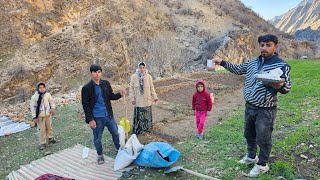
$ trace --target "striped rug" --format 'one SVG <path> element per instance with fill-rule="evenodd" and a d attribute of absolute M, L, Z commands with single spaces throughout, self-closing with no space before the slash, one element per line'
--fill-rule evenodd
<path fill-rule="evenodd" d="M 90 179 L 99 180 L 97 179 L 110 180 L 117 179 L 121 177 L 123 171 L 128 171 L 132 169 L 132 166 L 118 171 L 113 171 L 114 159 L 104 155 L 105 163 L 101 165 L 98 165 L 96 159 L 96 151 L 92 149 L 89 150 L 89 156 L 86 160 L 82 158 L 82 153 L 84 146 L 80 145 L 77 145 L 72 148 L 66 149 L 62 151 L 42 158 L 32 162 L 29 164 L 21 166 L 19 170 L 11 172 L 7 177 L 7 179 L 12 180 L 31 180 L 36 178 L 44 174 L 53 174 L 64 177 L 68 178 L 72 178 L 78 180 L 86 180 Z"/>

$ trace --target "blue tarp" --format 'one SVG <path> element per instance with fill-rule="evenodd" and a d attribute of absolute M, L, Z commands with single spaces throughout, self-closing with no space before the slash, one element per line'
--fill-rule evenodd
<path fill-rule="evenodd" d="M 139 166 L 151 167 L 158 168 L 167 167 L 171 165 L 177 161 L 180 156 L 180 152 L 173 148 L 170 144 L 162 142 L 153 142 L 146 145 L 145 145 L 143 149 L 138 157 L 133 163 Z"/>

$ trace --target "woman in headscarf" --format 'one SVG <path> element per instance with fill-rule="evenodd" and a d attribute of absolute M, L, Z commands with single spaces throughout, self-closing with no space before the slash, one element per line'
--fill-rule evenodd
<path fill-rule="evenodd" d="M 133 133 L 139 135 L 137 134 L 142 134 L 143 132 L 150 131 L 152 128 L 152 109 L 151 107 L 153 103 L 158 101 L 158 98 L 155 91 L 151 75 L 149 74 L 147 68 L 146 70 L 146 65 L 143 61 L 138 64 L 138 68 L 135 73 L 131 76 L 131 80 L 130 85 L 129 94 L 131 102 L 135 107 L 134 106 L 133 127 Z"/>

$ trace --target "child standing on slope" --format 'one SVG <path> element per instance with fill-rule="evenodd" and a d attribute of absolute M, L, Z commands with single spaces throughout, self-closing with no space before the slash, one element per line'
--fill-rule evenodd
<path fill-rule="evenodd" d="M 203 139 L 203 134 L 205 122 L 206 121 L 207 111 L 211 111 L 212 107 L 212 100 L 209 93 L 206 91 L 205 84 L 203 80 L 198 80 L 196 83 L 196 91 L 193 96 L 192 101 L 192 109 L 194 112 L 196 119 L 196 124 L 198 133 L 197 136 L 198 139 Z"/>

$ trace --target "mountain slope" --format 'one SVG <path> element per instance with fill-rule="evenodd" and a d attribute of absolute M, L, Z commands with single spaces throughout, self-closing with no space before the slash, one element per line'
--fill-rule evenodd
<path fill-rule="evenodd" d="M 310 27 L 310 28 L 314 30 L 318 30 L 320 26 L 320 1 L 318 0 L 303 0 L 298 6 L 292 9 L 288 12 L 282 15 L 280 20 L 278 19 L 273 19 L 272 23 L 274 24 L 276 28 L 280 29 L 282 31 L 292 34 L 294 34 L 296 31 L 305 29 Z"/>
<path fill-rule="evenodd" d="M 0 66 L 2 70 L 0 74 L 0 100 L 7 102 L 27 101 L 33 92 L 36 82 L 42 81 L 47 83 L 51 93 L 63 92 L 73 89 L 77 89 L 89 79 L 88 66 L 93 63 L 97 63 L 101 65 L 105 73 L 104 77 L 116 83 L 127 84 L 139 61 L 145 61 L 153 77 L 160 77 L 171 76 L 177 73 L 203 70 L 207 59 L 215 53 L 226 59 L 236 63 L 240 63 L 258 54 L 257 36 L 268 33 L 278 34 L 282 46 L 279 50 L 284 58 L 292 57 L 294 51 L 291 47 L 292 40 L 285 34 L 276 29 L 243 5 L 240 1 L 228 0 L 133 0 L 99 0 L 95 1 L 81 0 L 76 1 L 60 0 L 9 0 L 0 2 Z"/>

